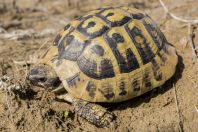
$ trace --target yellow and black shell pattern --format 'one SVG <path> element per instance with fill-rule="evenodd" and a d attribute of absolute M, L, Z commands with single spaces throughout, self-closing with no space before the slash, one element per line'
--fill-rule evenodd
<path fill-rule="evenodd" d="M 164 84 L 167 80 L 173 76 L 178 60 L 178 58 L 174 47 L 169 44 L 161 31 L 148 15 L 141 11 L 133 8 L 125 7 L 109 7 L 107 8 L 100 8 L 91 12 L 68 23 L 60 33 L 56 37 L 52 47 L 48 51 L 40 63 L 48 64 L 54 68 L 61 80 L 65 88 L 72 96 L 92 102 L 121 102 L 133 98 Z"/>

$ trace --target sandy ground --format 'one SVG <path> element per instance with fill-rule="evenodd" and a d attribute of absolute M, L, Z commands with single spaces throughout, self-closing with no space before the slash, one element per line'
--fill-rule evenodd
<path fill-rule="evenodd" d="M 18 0 L 14 1 L 10 0 L 0 0 L 0 90 L 0 131 L 48 131 L 52 132 L 59 131 L 120 131 L 124 132 L 133 131 L 140 131 L 144 132 L 151 131 L 177 131 L 191 131 L 193 132 L 198 130 L 198 112 L 195 110 L 198 105 L 198 64 L 192 53 L 192 49 L 188 41 L 188 24 L 177 21 L 172 18 L 165 13 L 158 0 L 100 0 L 64 0 Z M 68 21 L 91 10 L 104 5 L 126 5 L 138 8 L 148 13 L 156 22 L 164 33 L 170 43 L 175 46 L 179 56 L 179 62 L 176 73 L 173 78 L 168 81 L 165 85 L 141 96 L 131 100 L 117 104 L 104 105 L 116 114 L 117 118 L 113 125 L 106 128 L 98 128 L 90 124 L 86 121 L 78 117 L 72 111 L 72 106 L 64 102 L 58 102 L 53 94 L 45 91 L 40 91 L 39 88 L 28 85 L 25 81 L 27 72 L 36 58 L 42 54 L 51 44 L 55 36 L 62 27 L 68 23 Z M 164 0 L 169 10 L 178 16 L 187 19 L 194 19 L 198 18 L 198 4 L 197 0 Z M 192 26 L 193 41 L 198 45 L 198 35 L 197 24 Z M 69 115 L 65 116 L 63 111 L 67 111 Z M 28 61 L 27 65 L 22 61 Z"/>

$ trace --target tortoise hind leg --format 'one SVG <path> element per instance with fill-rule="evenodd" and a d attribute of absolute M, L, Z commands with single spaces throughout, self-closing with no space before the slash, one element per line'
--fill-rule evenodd
<path fill-rule="evenodd" d="M 74 111 L 81 117 L 87 120 L 98 127 L 105 127 L 107 126 L 114 120 L 115 116 L 115 115 L 107 110 L 103 107 L 97 104 L 85 101 L 85 100 L 80 99 L 76 99 L 72 97 L 68 94 L 64 94 L 66 95 L 61 95 L 61 98 L 60 97 L 60 96 L 57 98 L 61 99 L 63 99 L 67 101 L 72 103 L 74 107 Z"/>

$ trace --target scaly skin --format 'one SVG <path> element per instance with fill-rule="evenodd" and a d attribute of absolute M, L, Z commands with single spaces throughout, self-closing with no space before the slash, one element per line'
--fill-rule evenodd
<path fill-rule="evenodd" d="M 92 103 L 79 99 L 74 99 L 73 103 L 74 107 L 74 111 L 80 116 L 83 118 L 84 118 L 98 127 L 105 127 L 107 126 L 114 120 L 115 116 L 112 112 L 110 112 L 103 107 L 99 105 Z"/>

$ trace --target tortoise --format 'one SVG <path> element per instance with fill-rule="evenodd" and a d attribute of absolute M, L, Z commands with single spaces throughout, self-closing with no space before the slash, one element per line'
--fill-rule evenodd
<path fill-rule="evenodd" d="M 141 95 L 153 89 L 162 85 L 174 75 L 178 61 L 178 57 L 175 49 L 167 40 L 153 20 L 144 12 L 134 8 L 122 6 L 123 7 L 107 7 L 101 8 L 91 11 L 86 15 L 74 19 L 65 26 L 55 38 L 53 44 L 30 71 L 27 79 L 34 85 L 40 86 L 55 93 L 58 99 L 62 99 L 73 104 L 74 110 L 77 114 L 95 125 L 99 127 L 107 127 L 115 118 L 116 116 L 98 103 L 113 103 L 125 101 Z"/>

